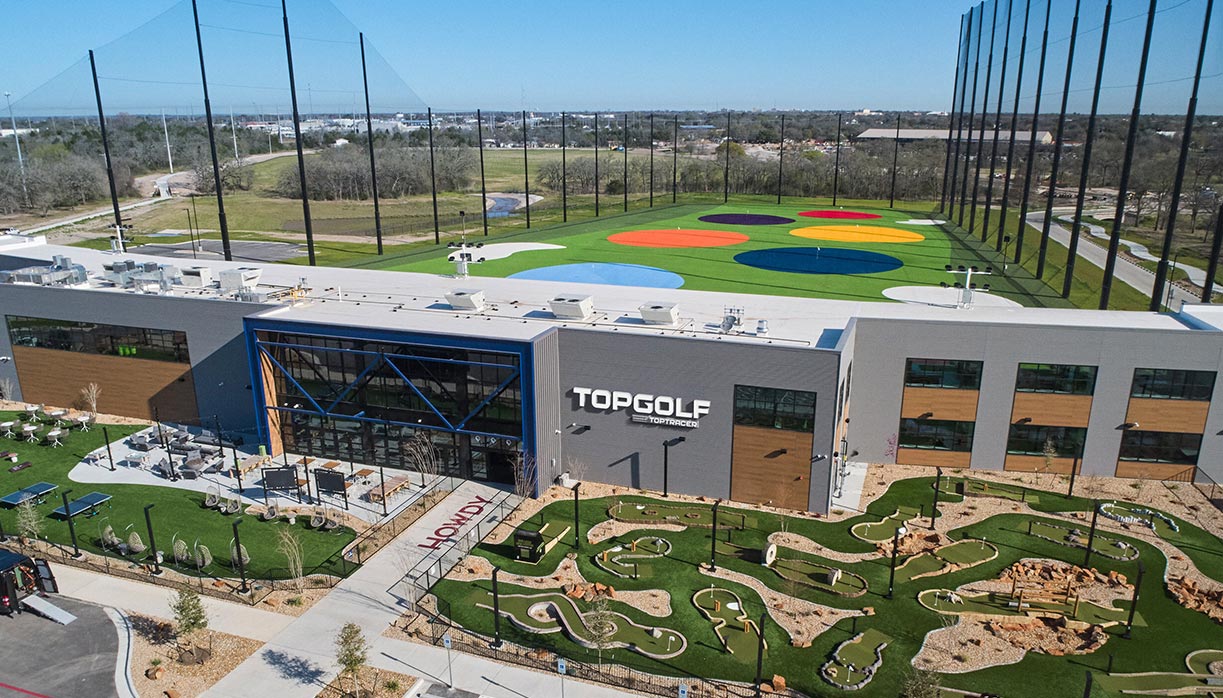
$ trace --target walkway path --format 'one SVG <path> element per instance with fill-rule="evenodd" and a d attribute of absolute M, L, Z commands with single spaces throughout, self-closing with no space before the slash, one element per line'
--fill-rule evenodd
<path fill-rule="evenodd" d="M 1150 298 L 1154 287 L 1154 273 L 1126 259 L 1118 257 L 1115 269 L 1115 280 L 1130 286 Z M 1089 237 L 1081 238 L 1078 253 L 1080 258 L 1102 269 L 1106 267 L 1107 249 L 1094 244 Z M 1200 301 L 1200 296 L 1192 294 L 1177 286 L 1169 284 L 1171 291 L 1171 301 L 1165 296 L 1164 302 L 1170 309 L 1179 309 L 1182 303 L 1196 303 Z M 1066 227 L 1055 221 L 1050 224 L 1050 239 L 1064 246 L 1069 247 L 1071 233 Z M 1039 232 L 1042 228 L 1045 218 L 1043 211 L 1031 213 L 1027 216 L 1028 225 Z M 1055 209 L 1055 215 L 1063 215 L 1067 209 Z M 1068 209 L 1071 214 L 1074 209 Z"/>
<path fill-rule="evenodd" d="M 1150 253 L 1149 249 L 1145 245 L 1126 239 L 1119 239 L 1120 245 L 1127 247 L 1130 255 L 1145 261 L 1158 262 L 1160 258 Z M 1206 272 L 1200 268 L 1179 262 L 1170 262 L 1169 266 L 1179 269 L 1186 274 L 1190 282 L 1198 286 L 1203 286 L 1205 282 Z M 1084 221 L 1082 225 L 1092 237 L 1110 241 L 1110 234 L 1104 227 Z M 1104 216 L 1112 216 L 1110 212 L 1088 211 L 1084 214 L 1097 218 Z M 1058 220 L 1073 224 L 1074 219 L 1073 215 L 1058 215 Z"/>

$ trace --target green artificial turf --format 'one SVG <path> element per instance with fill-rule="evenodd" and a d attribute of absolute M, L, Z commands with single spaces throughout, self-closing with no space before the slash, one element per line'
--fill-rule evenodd
<path fill-rule="evenodd" d="M 60 485 L 37 509 L 41 515 L 42 537 L 71 551 L 71 538 L 67 521 L 51 513 L 62 504 L 61 494 L 70 490 L 69 501 L 95 491 L 111 495 L 112 499 L 98 509 L 97 516 L 73 518 L 79 547 L 94 553 L 104 553 L 99 543 L 103 531 L 108 524 L 123 541 L 133 531 L 139 534 L 146 547 L 149 543 L 143 508 L 149 505 L 158 550 L 164 551 L 167 566 L 172 566 L 173 539 L 182 539 L 191 547 L 198 543 L 209 547 L 215 562 L 202 572 L 217 577 L 237 576 L 230 565 L 233 516 L 226 516 L 203 506 L 204 493 L 175 488 L 140 485 L 72 482 L 67 475 L 85 455 L 103 445 L 102 428 L 96 427 L 89 432 L 71 431 L 63 440 L 64 448 L 53 448 L 17 440 L 0 439 L 0 450 L 18 452 L 19 462 L 30 461 L 35 465 L 16 473 L 10 472 L 8 460 L 0 471 L 0 497 L 40 481 Z M 289 578 L 285 558 L 276 551 L 278 529 L 290 526 L 286 521 L 266 522 L 257 517 L 243 516 L 239 534 L 250 560 L 245 569 L 251 579 Z M 308 528 L 302 516 L 294 527 L 303 549 L 303 572 L 346 576 L 355 566 L 341 559 L 340 552 L 355 536 L 347 527 L 328 532 Z M 0 507 L 0 523 L 9 535 L 17 534 L 17 508 Z M 107 426 L 111 440 L 119 441 L 144 426 Z M 0 412 L 0 422 L 16 418 L 16 413 Z M 194 568 L 179 570 L 194 575 Z"/>
<path fill-rule="evenodd" d="M 841 622 L 815 638 L 810 648 L 793 648 L 786 633 L 769 618 L 763 628 L 769 648 L 765 655 L 764 675 L 782 674 L 791 686 L 810 695 L 822 695 L 829 690 L 818 672 L 840 643 L 870 629 L 891 637 L 885 662 L 871 682 L 855 694 L 867 698 L 893 698 L 927 633 L 944 626 L 941 615 L 918 604 L 917 594 L 930 589 L 952 589 L 973 581 L 993 578 L 1022 558 L 1052 558 L 1081 565 L 1083 551 L 1027 535 L 1028 514 L 1004 514 L 950 533 L 953 538 L 985 539 L 999 550 L 998 556 L 969 568 L 915 581 L 898 577 L 893 599 L 885 598 L 891 559 L 873 555 L 858 563 L 828 563 L 863 577 L 871 589 L 862 597 L 848 598 L 787 580 L 759 565 L 759 556 L 770 534 L 784 529 L 840 552 L 870 553 L 874 546 L 849 534 L 853 524 L 878 521 L 902 507 L 933 500 L 932 476 L 896 482 L 861 515 L 835 523 L 806 517 L 787 518 L 768 512 L 753 512 L 745 529 L 719 529 L 718 567 L 751 576 L 776 592 L 838 608 L 859 610 L 870 606 L 875 614 Z M 627 605 L 614 609 L 643 625 L 669 627 L 689 639 L 688 649 L 672 659 L 661 660 L 618 649 L 602 659 L 652 673 L 749 681 L 755 676 L 755 654 L 743 657 L 725 653 L 712 625 L 691 602 L 692 594 L 713 584 L 739 595 L 753 621 L 764 607 L 759 595 L 748 587 L 701 573 L 700 564 L 709 562 L 711 534 L 707 521 L 680 531 L 654 532 L 642 529 L 602 544 L 627 546 L 641 536 L 662 535 L 673 545 L 671 553 L 654 561 L 653 577 L 636 580 L 617 577 L 595 566 L 591 545 L 575 551 L 570 536 L 559 542 L 537 566 L 518 562 L 511 544 L 482 544 L 473 551 L 510 573 L 548 576 L 568 553 L 577 553 L 576 562 L 584 578 L 626 590 L 666 589 L 672 600 L 672 615 L 659 620 Z M 1082 691 L 1085 670 L 1101 673 L 1114 653 L 1115 671 L 1184 671 L 1185 654 L 1213 643 L 1221 630 L 1205 615 L 1180 607 L 1163 589 L 1165 559 L 1158 550 L 1139 539 L 1125 539 L 1137 548 L 1146 567 L 1133 640 L 1122 640 L 1123 624 L 1109 627 L 1106 648 L 1091 655 L 1060 658 L 1031 652 L 1020 663 L 941 677 L 945 687 L 1029 698 L 1057 698 Z M 465 627 L 492 635 L 492 613 L 471 603 L 474 593 L 487 594 L 489 581 L 471 583 L 443 580 L 436 588 L 444 613 Z M 1177 519 L 1184 550 L 1208 576 L 1217 576 L 1223 563 L 1220 542 L 1199 528 Z M 669 503 L 642 495 L 581 501 L 578 519 L 581 534 L 608 518 L 608 509 L 620 501 L 637 512 Z M 502 625 L 503 638 L 519 643 L 547 648 L 576 661 L 597 662 L 597 654 L 559 635 L 530 634 Z M 1036 490 L 1036 510 L 1089 512 L 1091 500 Z M 568 525 L 575 518 L 572 500 L 550 503 L 524 526 L 536 529 L 549 520 Z M 1121 600 L 1113 609 L 1081 607 L 1081 615 L 1099 620 L 1125 620 L 1130 602 Z M 1136 580 L 1138 561 L 1124 562 L 1096 556 L 1091 564 L 1103 573 L 1114 570 Z M 744 554 L 727 554 L 726 536 Z M 941 502 L 960 501 L 960 495 L 941 494 Z M 919 528 L 927 524 L 920 518 L 909 525 Z M 709 510 L 703 504 L 692 504 L 685 508 Z"/>

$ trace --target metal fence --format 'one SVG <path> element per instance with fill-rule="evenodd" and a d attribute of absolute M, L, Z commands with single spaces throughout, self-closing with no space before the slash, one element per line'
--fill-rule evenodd
<path fill-rule="evenodd" d="M 453 539 L 449 544 L 429 554 L 410 569 L 389 591 L 409 609 L 417 609 L 419 600 L 439 581 L 447 574 L 488 534 L 518 508 L 523 499 L 511 492 L 504 492 L 493 501 L 490 513 L 481 514 L 482 518 L 462 535 Z"/>
<path fill-rule="evenodd" d="M 392 516 L 384 519 L 360 534 L 346 546 L 342 553 L 343 560 L 362 564 L 449 495 L 462 481 L 452 477 L 441 477 L 435 479 L 404 506 Z"/>

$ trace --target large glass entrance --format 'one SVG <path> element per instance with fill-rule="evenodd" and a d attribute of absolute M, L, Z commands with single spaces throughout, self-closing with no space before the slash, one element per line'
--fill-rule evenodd
<path fill-rule="evenodd" d="M 395 468 L 430 471 L 477 480 L 513 483 L 516 464 L 521 463 L 528 432 L 524 429 L 522 355 L 514 352 L 289 332 L 257 330 L 255 338 L 270 440 L 284 450 L 313 456 Z"/>

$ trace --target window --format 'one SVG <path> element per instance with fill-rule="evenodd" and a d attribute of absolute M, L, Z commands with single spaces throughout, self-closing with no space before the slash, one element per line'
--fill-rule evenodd
<path fill-rule="evenodd" d="M 1198 434 L 1142 431 L 1133 430 L 1124 432 L 1119 454 L 1119 460 L 1197 465 L 1202 436 Z"/>
<path fill-rule="evenodd" d="M 903 419 L 900 426 L 899 443 L 900 447 L 911 448 L 967 452 L 972 450 L 972 446 L 975 423 L 954 421 Z"/>
<path fill-rule="evenodd" d="M 1131 396 L 1143 398 L 1191 400 L 1198 401 L 1210 401 L 1216 375 L 1215 371 L 1201 371 L 1137 368 L 1134 374 Z"/>
<path fill-rule="evenodd" d="M 1047 426 L 1024 424 L 1011 426 L 1007 447 L 1007 454 L 1022 455 L 1045 456 L 1046 443 L 1052 447 L 1054 457 L 1081 457 L 1083 450 L 1086 433 L 1086 428 Z"/>
<path fill-rule="evenodd" d="M 1094 391 L 1097 367 L 1093 366 L 1084 366 L 1052 364 L 1020 363 L 1016 383 L 1016 392 L 1029 392 L 1086 395 L 1091 395 Z"/>
<path fill-rule="evenodd" d="M 11 342 L 14 346 L 36 347 L 81 353 L 128 357 L 173 362 L 190 363 L 185 332 L 166 330 L 16 316 L 6 316 Z"/>
<path fill-rule="evenodd" d="M 979 390 L 982 365 L 980 361 L 934 359 L 918 359 L 910 358 L 906 363 L 905 386 Z"/>
<path fill-rule="evenodd" d="M 734 424 L 738 425 L 766 427 L 791 431 L 811 432 L 814 428 L 814 420 L 816 393 L 804 391 L 736 385 L 735 389 Z"/>

